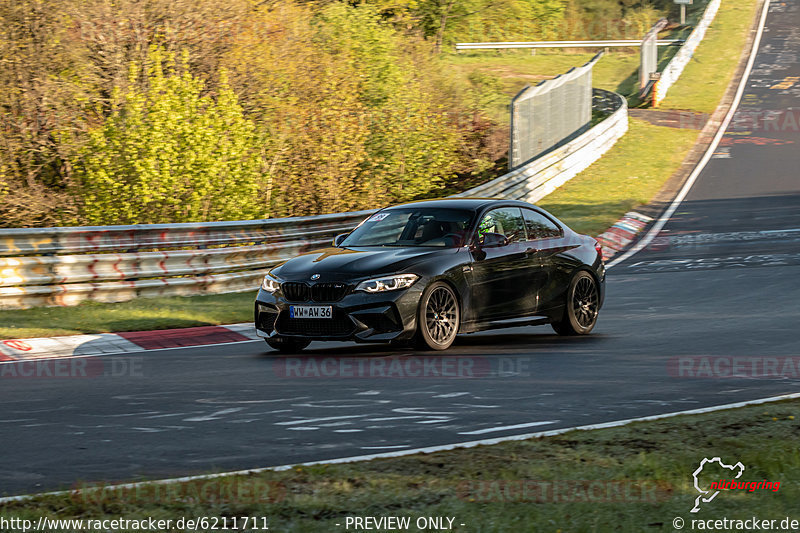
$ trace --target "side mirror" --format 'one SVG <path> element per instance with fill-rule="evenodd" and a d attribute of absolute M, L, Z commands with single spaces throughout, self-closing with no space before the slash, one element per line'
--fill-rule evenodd
<path fill-rule="evenodd" d="M 333 246 L 335 247 L 339 247 L 349 234 L 347 233 L 343 233 L 345 234 L 340 234 L 335 236 L 333 240 Z"/>
<path fill-rule="evenodd" d="M 508 238 L 504 235 L 498 233 L 486 232 L 483 236 L 479 244 L 480 248 L 500 247 L 507 246 L 509 242 Z"/>

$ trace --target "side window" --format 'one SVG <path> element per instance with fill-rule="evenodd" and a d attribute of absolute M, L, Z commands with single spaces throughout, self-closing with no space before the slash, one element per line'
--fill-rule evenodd
<path fill-rule="evenodd" d="M 506 236 L 511 243 L 525 240 L 524 223 L 521 214 L 520 209 L 515 207 L 494 209 L 484 215 L 478 228 L 478 234 L 479 242 L 482 242 L 482 238 L 485 233 L 497 233 Z"/>
<path fill-rule="evenodd" d="M 556 238 L 562 236 L 562 230 L 551 220 L 542 214 L 530 209 L 522 209 L 529 240 L 549 238 Z"/>

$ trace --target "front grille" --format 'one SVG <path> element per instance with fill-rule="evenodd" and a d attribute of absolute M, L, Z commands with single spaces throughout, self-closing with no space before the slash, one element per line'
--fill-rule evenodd
<path fill-rule="evenodd" d="M 347 292 L 348 286 L 343 283 L 317 283 L 311 287 L 312 299 L 316 302 L 335 302 L 341 300 Z"/>
<path fill-rule="evenodd" d="M 290 318 L 288 312 L 282 312 L 279 316 L 276 325 L 276 329 L 280 334 L 291 335 L 299 335 L 323 337 L 346 337 L 352 334 L 355 328 L 353 323 L 346 314 L 340 311 L 334 310 L 332 319 L 314 319 Z"/>
<path fill-rule="evenodd" d="M 310 300 L 310 289 L 307 284 L 300 282 L 284 282 L 281 286 L 284 295 L 288 301 L 304 302 Z"/>
<path fill-rule="evenodd" d="M 287 301 L 296 302 L 305 302 L 311 300 L 318 302 L 335 302 L 341 300 L 346 294 L 348 290 L 348 285 L 344 283 L 318 283 L 310 286 L 303 282 L 284 282 L 281 287 L 284 295 Z"/>

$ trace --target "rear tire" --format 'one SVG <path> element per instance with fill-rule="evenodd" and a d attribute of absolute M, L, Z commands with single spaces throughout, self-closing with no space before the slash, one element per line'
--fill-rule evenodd
<path fill-rule="evenodd" d="M 575 335 L 584 335 L 590 333 L 596 324 L 599 310 L 599 292 L 597 283 L 593 276 L 585 271 L 579 271 L 572 279 L 569 286 L 563 314 L 560 319 L 552 322 L 551 326 L 557 334 L 566 336 Z"/>
<path fill-rule="evenodd" d="M 265 339 L 266 343 L 272 348 L 282 353 L 299 353 L 309 345 L 311 341 L 307 339 L 287 337 L 274 337 Z"/>
<path fill-rule="evenodd" d="M 452 345 L 457 335 L 460 325 L 460 307 L 455 293 L 449 285 L 443 282 L 434 282 L 425 289 L 420 300 L 417 315 L 417 331 L 415 339 L 415 346 L 422 350 L 445 350 Z"/>

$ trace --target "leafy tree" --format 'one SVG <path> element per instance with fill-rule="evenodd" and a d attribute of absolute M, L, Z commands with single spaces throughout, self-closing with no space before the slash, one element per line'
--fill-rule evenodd
<path fill-rule="evenodd" d="M 157 222 L 313 214 L 354 209 L 438 194 L 443 182 L 453 190 L 485 170 L 487 178 L 506 149 L 507 128 L 493 122 L 485 111 L 503 91 L 490 77 L 471 76 L 467 83 L 446 69 L 434 49 L 459 40 L 521 40 L 636 36 L 672 7 L 672 0 L 227 0 L 13 0 L 0 4 L 0 226 L 20 226 L 128 222 Z M 170 58 L 184 51 L 189 54 L 178 61 Z"/>
<path fill-rule="evenodd" d="M 362 100 L 361 85 L 364 75 L 350 55 L 330 53 L 315 41 L 314 14 L 308 7 L 295 4 L 284 4 L 278 9 L 262 8 L 254 12 L 252 28 L 267 27 L 271 29 L 272 37 L 266 40 L 255 34 L 244 33 L 224 59 L 232 70 L 233 80 L 248 107 L 247 111 L 258 124 L 269 172 L 261 192 L 264 205 L 269 207 L 269 216 L 307 215 L 361 208 L 364 204 L 356 185 L 365 156 L 364 141 L 369 132 L 368 110 Z"/>
<path fill-rule="evenodd" d="M 263 210 L 256 199 L 262 169 L 254 123 L 244 117 L 235 95 L 229 87 L 226 71 L 221 71 L 216 97 L 204 94 L 204 83 L 188 71 L 188 53 L 177 62 L 173 54 L 165 54 L 162 48 L 152 47 L 148 55 L 146 89 L 139 89 L 138 64 L 131 64 L 129 86 L 100 127 L 90 132 L 88 142 L 75 159 L 76 192 L 82 199 L 81 212 L 83 220 L 91 224 L 120 224 L 203 221 L 261 216 Z"/>
<path fill-rule="evenodd" d="M 349 56 L 366 74 L 361 84 L 361 100 L 370 110 L 370 133 L 366 140 L 367 158 L 362 166 L 362 176 L 358 183 L 363 194 L 371 204 L 404 201 L 423 196 L 434 191 L 441 185 L 443 177 L 451 174 L 458 158 L 457 147 L 459 136 L 456 124 L 435 97 L 436 87 L 427 86 L 417 75 L 422 58 L 403 55 L 402 46 L 408 44 L 380 18 L 378 12 L 369 6 L 354 8 L 342 5 L 333 5 L 321 12 L 318 37 L 325 49 L 336 55 Z"/>
<path fill-rule="evenodd" d="M 87 53 L 79 47 L 70 47 L 69 20 L 60 10 L 61 4 L 55 0 L 16 0 L 0 2 L 0 121 L 0 224 L 7 226 L 47 225 L 58 223 L 59 215 L 73 210 L 72 200 L 66 190 L 71 178 L 71 170 L 67 158 L 75 149 L 70 143 L 62 142 L 58 132 L 79 132 L 84 130 L 92 99 L 95 80 L 87 64 Z"/>
<path fill-rule="evenodd" d="M 522 40 L 535 40 L 550 36 L 552 28 L 563 21 L 564 7 L 564 0 L 421 0 L 416 9 L 420 27 L 426 36 L 433 39 L 437 52 L 446 43 L 454 42 L 459 39 L 497 40 L 515 38 Z"/>

